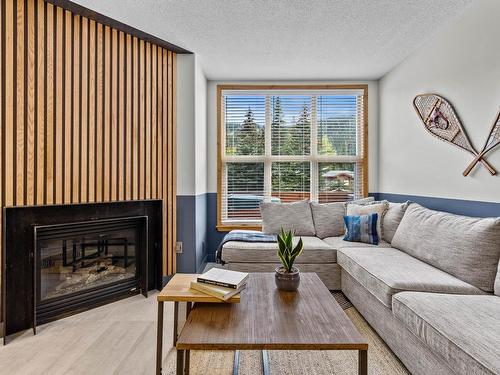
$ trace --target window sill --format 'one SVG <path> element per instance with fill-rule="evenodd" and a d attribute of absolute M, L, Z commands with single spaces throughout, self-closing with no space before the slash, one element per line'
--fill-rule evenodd
<path fill-rule="evenodd" d="M 216 226 L 217 231 L 220 232 L 228 232 L 228 231 L 240 229 L 245 230 L 255 230 L 259 231 L 263 228 L 262 227 L 261 225 L 247 224 L 220 224 Z"/>

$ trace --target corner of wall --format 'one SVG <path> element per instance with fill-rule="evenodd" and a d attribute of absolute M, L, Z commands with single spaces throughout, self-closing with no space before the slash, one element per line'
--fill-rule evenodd
<path fill-rule="evenodd" d="M 178 194 L 177 199 L 178 241 L 183 242 L 183 253 L 177 255 L 177 268 L 179 272 L 195 272 L 202 268 L 207 256 L 207 158 L 207 132 L 206 109 L 207 80 L 201 66 L 199 55 L 192 55 L 183 55 L 178 59 L 177 122 L 177 172 Z"/>

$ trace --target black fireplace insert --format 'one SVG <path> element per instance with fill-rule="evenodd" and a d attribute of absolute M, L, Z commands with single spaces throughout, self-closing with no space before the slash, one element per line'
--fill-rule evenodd
<path fill-rule="evenodd" d="M 141 266 L 147 262 L 147 239 L 148 219 L 147 216 L 129 217 L 64 224 L 35 226 L 35 323 L 40 324 L 69 312 L 73 312 L 123 293 L 147 292 L 147 268 Z"/>
<path fill-rule="evenodd" d="M 9 335 L 31 327 L 36 334 L 36 326 L 72 314 L 132 295 L 141 293 L 147 296 L 148 290 L 160 289 L 162 285 L 162 217 L 163 203 L 160 199 L 116 202 L 41 206 L 10 207 L 4 208 L 4 236 L 2 266 L 2 300 L 4 331 L 4 343 Z"/>

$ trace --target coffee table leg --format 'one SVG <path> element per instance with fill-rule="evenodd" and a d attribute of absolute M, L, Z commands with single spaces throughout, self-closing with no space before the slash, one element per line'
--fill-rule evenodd
<path fill-rule="evenodd" d="M 367 375 L 368 373 L 368 354 L 367 356 L 368 351 L 366 350 L 359 350 L 358 358 L 358 371 L 359 375 Z"/>
<path fill-rule="evenodd" d="M 269 375 L 269 361 L 268 354 L 267 350 L 262 350 L 262 362 L 263 374 L 265 375 Z"/>
<path fill-rule="evenodd" d="M 185 354 L 184 371 L 184 375 L 189 375 L 190 363 L 190 351 L 186 349 Z"/>
<path fill-rule="evenodd" d="M 186 305 L 186 320 L 187 320 L 192 307 L 191 302 L 187 302 Z"/>
<path fill-rule="evenodd" d="M 182 350 L 177 350 L 177 354 L 176 373 L 178 375 L 183 375 L 184 371 L 184 351 Z"/>
<path fill-rule="evenodd" d="M 156 365 L 156 375 L 160 375 L 162 371 L 162 349 L 163 337 L 163 333 L 164 301 L 158 301 L 158 305 L 157 338 L 157 342 Z"/>
<path fill-rule="evenodd" d="M 174 315 L 173 338 L 173 344 L 174 348 L 176 346 L 177 338 L 178 322 L 179 304 L 176 300 L 174 303 Z"/>
<path fill-rule="evenodd" d="M 234 352 L 233 367 L 233 375 L 238 375 L 239 369 L 239 357 L 240 353 L 239 350 L 237 350 Z"/>

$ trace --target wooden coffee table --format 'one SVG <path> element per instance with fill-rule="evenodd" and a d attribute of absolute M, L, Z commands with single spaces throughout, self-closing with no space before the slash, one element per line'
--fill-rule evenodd
<path fill-rule="evenodd" d="M 189 350 L 355 350 L 359 353 L 358 368 L 359 374 L 366 375 L 368 366 L 367 360 L 368 342 L 359 332 L 322 282 L 315 273 L 302 273 L 300 286 L 298 292 L 283 292 L 276 290 L 273 273 L 252 273 L 249 278 L 247 288 L 242 292 L 240 304 L 196 304 L 190 313 L 177 341 L 177 374 L 189 374 Z M 263 370 L 267 372 L 265 365 Z"/>

